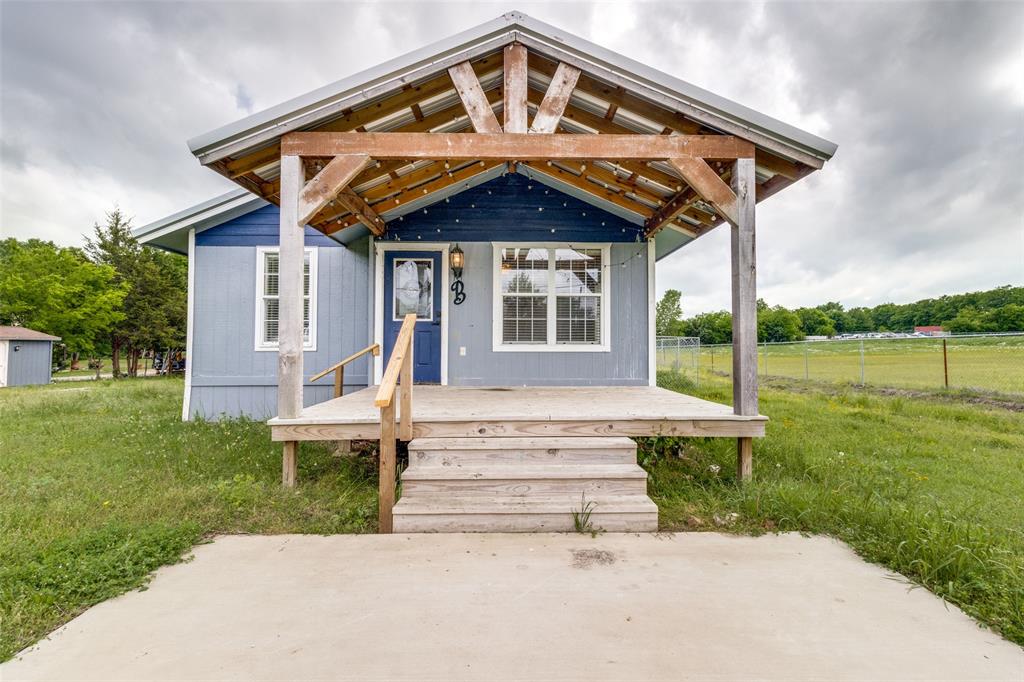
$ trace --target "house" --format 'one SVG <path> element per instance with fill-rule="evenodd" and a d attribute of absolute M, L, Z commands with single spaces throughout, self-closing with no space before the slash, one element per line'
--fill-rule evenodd
<path fill-rule="evenodd" d="M 194 139 L 188 145 L 201 164 L 235 182 L 239 189 L 136 230 L 140 241 L 189 255 L 188 352 L 183 418 L 245 415 L 270 419 L 272 437 L 283 444 L 283 482 L 293 486 L 301 441 L 379 438 L 381 447 L 381 528 L 392 530 L 395 440 L 409 440 L 413 464 L 402 474 L 403 498 L 394 510 L 396 527 L 408 530 L 565 528 L 570 498 L 578 505 L 581 493 L 606 496 L 599 506 L 605 528 L 650 528 L 650 507 L 627 437 L 660 434 L 736 437 L 739 478 L 750 476 L 752 439 L 765 433 L 757 405 L 754 205 L 823 167 L 836 145 L 514 11 L 494 20 Z M 721 405 L 656 388 L 654 318 L 656 263 L 724 223 L 732 234 L 734 405 Z"/>
<path fill-rule="evenodd" d="M 935 325 L 928 325 L 924 326 L 914 326 L 914 334 L 916 335 L 937 337 L 940 336 L 948 336 L 949 332 L 944 330 L 943 326 Z"/>
<path fill-rule="evenodd" d="M 61 338 L 23 327 L 9 326 L 0 326 L 0 388 L 27 385 L 49 384 L 51 380 L 53 343 Z"/>

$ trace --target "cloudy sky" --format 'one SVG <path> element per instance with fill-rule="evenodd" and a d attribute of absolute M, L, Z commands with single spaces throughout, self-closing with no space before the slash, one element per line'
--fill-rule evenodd
<path fill-rule="evenodd" d="M 233 188 L 230 182 L 197 164 L 184 140 L 515 8 L 838 143 L 838 156 L 820 172 L 758 206 L 759 294 L 770 302 L 795 306 L 837 299 L 848 305 L 863 305 L 1024 283 L 1024 3 L 616 3 L 384 3 L 372 4 L 85 2 L 0 2 L 0 234 L 74 244 L 115 204 L 143 224 Z M 658 264 L 658 287 L 683 290 L 685 314 L 729 307 L 728 233 L 720 229 Z"/>

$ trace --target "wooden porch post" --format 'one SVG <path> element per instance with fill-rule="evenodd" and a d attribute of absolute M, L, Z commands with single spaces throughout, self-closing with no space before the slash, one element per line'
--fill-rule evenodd
<path fill-rule="evenodd" d="M 735 161 L 732 176 L 732 189 L 736 196 L 735 223 L 731 225 L 733 388 L 734 414 L 750 416 L 758 414 L 757 335 L 755 221 L 756 183 L 754 158 L 740 158 Z M 752 439 L 748 437 L 737 438 L 737 479 L 741 481 L 749 480 L 752 474 Z"/>
<path fill-rule="evenodd" d="M 278 397 L 278 416 L 284 418 L 299 417 L 303 406 L 303 331 L 304 227 L 298 223 L 299 197 L 304 181 L 301 157 L 292 155 L 281 155 L 279 264 Z M 283 442 L 283 486 L 294 486 L 296 477 L 298 441 Z"/>

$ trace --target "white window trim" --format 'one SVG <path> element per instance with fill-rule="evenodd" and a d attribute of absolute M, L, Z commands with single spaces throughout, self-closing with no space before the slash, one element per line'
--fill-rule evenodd
<path fill-rule="evenodd" d="M 610 243 L 521 242 L 492 242 L 492 351 L 497 352 L 558 352 L 567 353 L 590 352 L 610 352 L 611 285 Z M 502 339 L 502 331 L 501 250 L 508 247 L 554 249 L 563 248 L 602 249 L 601 304 L 601 318 L 600 322 L 601 344 L 556 344 L 556 328 L 557 306 L 550 304 L 556 296 L 554 282 L 553 260 L 549 261 L 548 325 L 547 344 L 505 344 Z"/>
<path fill-rule="evenodd" d="M 255 306 L 254 331 L 255 351 L 277 351 L 279 347 L 278 343 L 264 343 L 262 337 L 263 319 L 264 313 L 263 304 L 263 293 L 265 255 L 269 253 L 279 254 L 279 247 L 256 247 Z M 318 278 L 317 273 L 318 251 L 317 247 L 307 247 L 303 250 L 309 255 L 310 271 L 310 329 L 309 340 L 303 343 L 303 351 L 315 351 L 317 346 L 317 302 Z"/>

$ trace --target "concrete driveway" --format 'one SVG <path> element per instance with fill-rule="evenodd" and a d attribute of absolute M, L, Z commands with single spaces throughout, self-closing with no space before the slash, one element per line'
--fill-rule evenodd
<path fill-rule="evenodd" d="M 192 562 L 161 569 L 148 590 L 124 595 L 93 608 L 0 669 L 2 680 L 313 679 L 388 680 L 549 680 L 811 679 L 1024 680 L 1024 650 L 981 628 L 953 606 L 858 558 L 840 542 L 791 534 L 753 538 L 713 534 L 607 535 L 566 535 L 231 536 L 197 548 Z"/>

